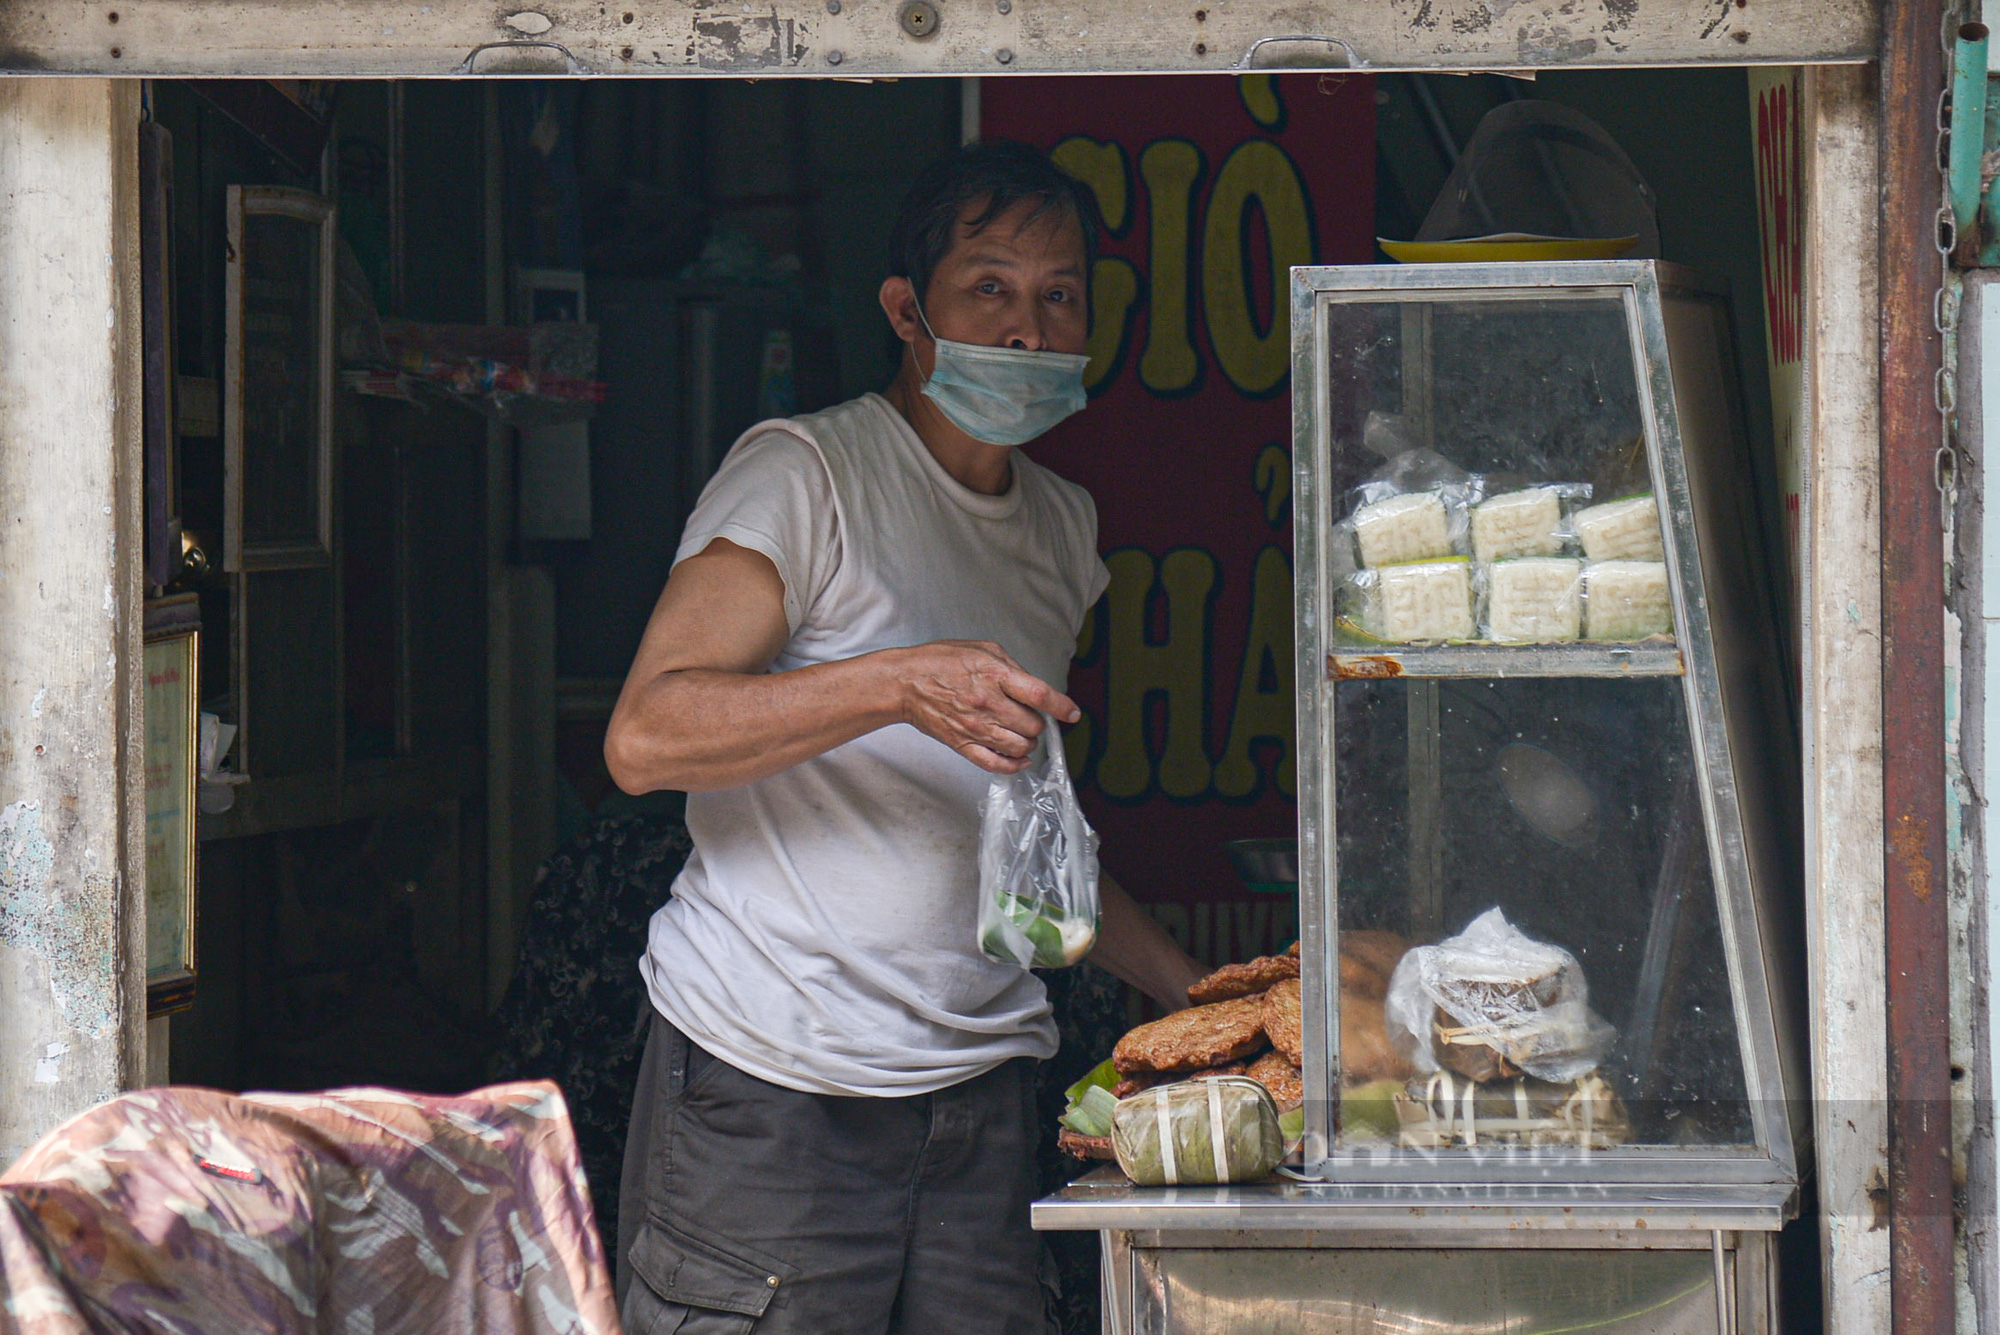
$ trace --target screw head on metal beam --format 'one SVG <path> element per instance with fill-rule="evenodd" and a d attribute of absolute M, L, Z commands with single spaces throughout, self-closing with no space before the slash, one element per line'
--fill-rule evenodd
<path fill-rule="evenodd" d="M 995 53 L 996 60 L 1003 65 L 1010 64 L 1014 58 L 1014 54 L 1010 48 L 1003 47 L 998 49 Z"/>
<path fill-rule="evenodd" d="M 898 22 L 905 33 L 914 38 L 927 38 L 935 34 L 939 26 L 940 16 L 937 7 L 929 0 L 908 0 L 899 11 Z"/>

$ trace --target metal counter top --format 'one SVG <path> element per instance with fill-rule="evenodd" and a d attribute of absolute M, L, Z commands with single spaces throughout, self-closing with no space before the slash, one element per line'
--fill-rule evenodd
<path fill-rule="evenodd" d="M 1444 1230 L 1580 1231 L 1630 1230 L 1777 1231 L 1796 1211 L 1797 1186 L 1784 1182 L 1692 1185 L 1606 1184 L 1301 1183 L 1280 1179 L 1247 1185 L 1137 1188 L 1113 1167 L 1094 1171 L 1032 1207 L 1032 1225 L 1042 1230 L 1417 1231 Z"/>

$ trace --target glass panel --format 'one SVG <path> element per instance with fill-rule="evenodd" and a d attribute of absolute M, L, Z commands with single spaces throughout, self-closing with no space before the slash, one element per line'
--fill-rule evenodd
<path fill-rule="evenodd" d="M 1568 1147 L 1749 1144 L 1752 1136 L 1706 839 L 1679 678 L 1407 679 L 1339 683 L 1333 717 L 1341 1025 L 1335 1069 L 1342 1071 L 1338 1143 L 1445 1150 L 1525 1144 Z"/>
<path fill-rule="evenodd" d="M 1135 1330 L 1151 1335 L 1312 1335 L 1335 1331 L 1345 1335 L 1487 1335 L 1492 1332 L 1590 1332 L 1594 1335 L 1715 1335 L 1718 1323 L 1713 1259 L 1707 1251 L 1464 1249 L 1357 1250 L 1176 1248 L 1138 1251 L 1135 1279 Z"/>
<path fill-rule="evenodd" d="M 243 220 L 242 355 L 243 470 L 242 517 L 244 542 L 318 542 L 319 534 L 320 403 L 320 224 L 284 215 L 247 213 Z"/>
<path fill-rule="evenodd" d="M 1580 294 L 1504 294 L 1408 301 L 1337 301 L 1327 313 L 1332 589 L 1338 640 L 1348 644 L 1622 642 L 1670 639 L 1674 624 L 1658 514 L 1654 500 L 1624 298 L 1615 291 L 1585 290 Z"/>

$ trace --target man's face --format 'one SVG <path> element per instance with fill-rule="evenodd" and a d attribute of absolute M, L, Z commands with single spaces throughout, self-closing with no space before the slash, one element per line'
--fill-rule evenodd
<path fill-rule="evenodd" d="M 923 308 L 936 337 L 969 344 L 1081 354 L 1089 331 L 1085 295 L 1085 246 L 1077 221 L 1054 213 L 1029 221 L 1034 205 L 1026 200 L 973 232 L 966 219 L 977 215 L 984 201 L 974 200 L 961 215 L 952 246 L 932 274 Z M 914 291 L 906 278 L 885 282 L 883 303 L 900 338 L 912 344 L 920 369 L 927 377 L 933 364 L 933 345 L 917 319 Z"/>

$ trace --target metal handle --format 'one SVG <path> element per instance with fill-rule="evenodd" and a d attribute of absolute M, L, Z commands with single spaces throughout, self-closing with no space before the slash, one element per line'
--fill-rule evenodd
<path fill-rule="evenodd" d="M 466 57 L 451 73 L 455 76 L 468 76 L 473 74 L 477 57 L 484 52 L 496 49 L 511 50 L 529 48 L 541 48 L 559 52 L 565 63 L 567 73 L 573 75 L 587 75 L 591 73 L 566 47 L 557 42 L 542 40 L 504 41 L 481 44 L 472 48 Z"/>
<path fill-rule="evenodd" d="M 1346 63 L 1339 68 L 1361 68 L 1362 64 L 1351 45 L 1342 38 L 1328 36 L 1295 34 L 1267 36 L 1256 39 L 1233 68 L 1242 71 L 1254 70 L 1253 60 L 1258 50 L 1268 44 L 1283 43 L 1312 42 L 1339 46 L 1346 53 Z"/>

